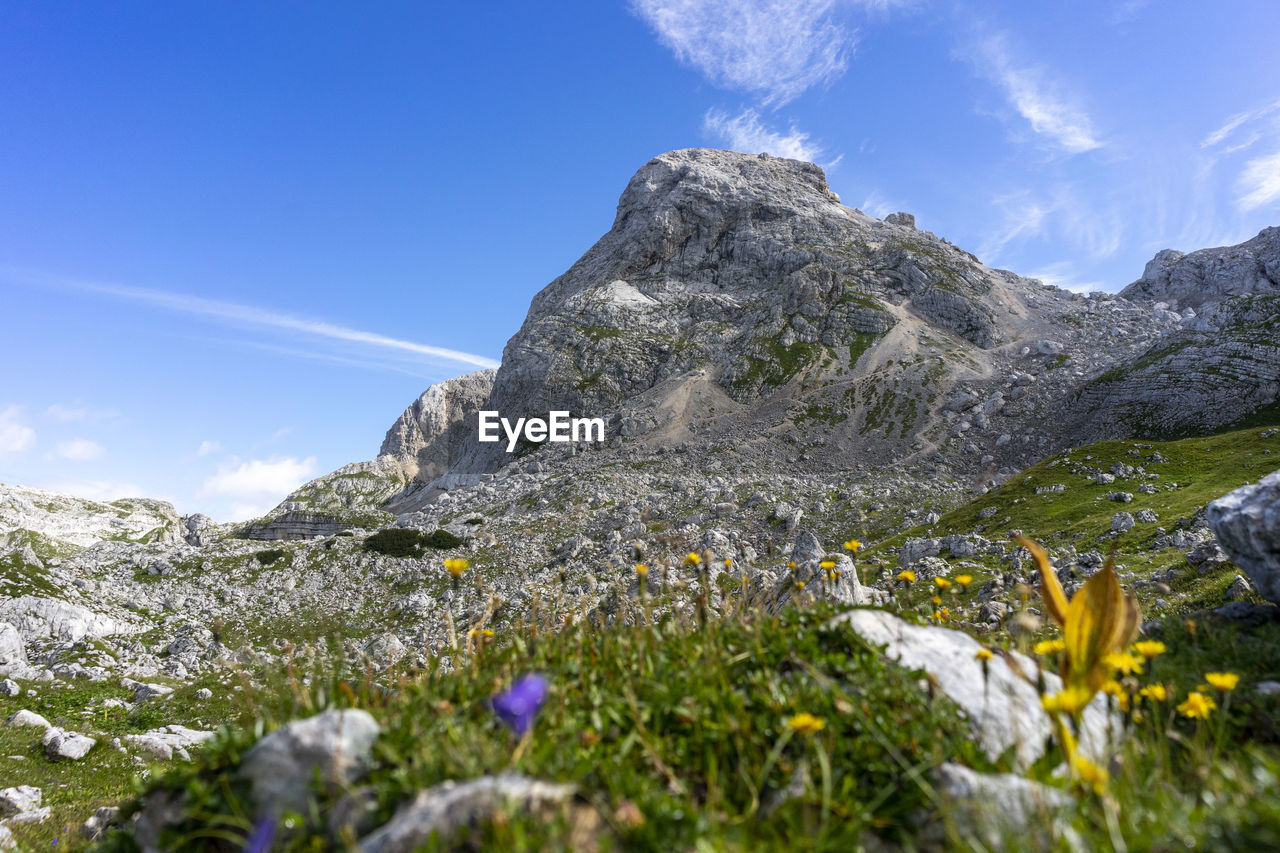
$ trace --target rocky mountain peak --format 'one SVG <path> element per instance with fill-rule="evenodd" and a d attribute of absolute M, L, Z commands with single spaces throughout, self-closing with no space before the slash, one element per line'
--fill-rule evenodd
<path fill-rule="evenodd" d="M 1238 245 L 1203 249 L 1186 254 L 1172 249 L 1161 250 L 1147 263 L 1142 277 L 1120 292 L 1127 299 L 1167 303 L 1172 310 L 1191 308 L 1198 311 L 1206 304 L 1221 302 L 1224 298 L 1253 294 L 1280 294 L 1280 227 L 1268 227 L 1250 240 Z"/>

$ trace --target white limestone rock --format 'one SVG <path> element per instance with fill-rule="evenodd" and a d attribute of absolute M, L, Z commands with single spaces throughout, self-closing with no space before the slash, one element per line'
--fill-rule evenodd
<path fill-rule="evenodd" d="M 982 664 L 975 657 L 982 644 L 962 632 L 946 628 L 913 625 L 883 610 L 853 610 L 832 620 L 832 625 L 846 625 L 873 644 L 886 646 L 886 655 L 908 670 L 924 670 L 934 678 L 942 691 L 968 714 L 980 747 L 994 760 L 1012 746 L 1019 766 L 1025 769 L 1041 756 L 1052 728 L 1034 685 L 1037 663 L 1015 652 L 998 653 L 987 665 L 985 678 Z M 1103 759 L 1110 739 L 1117 738 L 1123 727 L 1119 717 L 1108 718 L 1104 696 L 1099 694 L 1084 712 L 1079 744 L 1084 754 L 1097 761 Z M 1061 691 L 1061 681 L 1051 673 L 1045 673 L 1046 688 L 1051 692 Z"/>
<path fill-rule="evenodd" d="M 287 810 L 304 811 L 313 775 L 317 771 L 325 782 L 341 786 L 349 785 L 364 773 L 371 758 L 371 750 L 380 730 L 374 718 L 364 710 L 331 710 L 312 717 L 292 722 L 266 735 L 246 753 L 239 770 L 251 782 L 253 799 L 259 815 L 277 815 Z"/>
<path fill-rule="evenodd" d="M 1275 471 L 1254 484 L 1241 487 L 1210 503 L 1207 510 L 1207 519 L 1221 545 L 1239 568 L 1243 569 L 1259 594 L 1272 602 L 1280 603 L 1280 471 Z"/>

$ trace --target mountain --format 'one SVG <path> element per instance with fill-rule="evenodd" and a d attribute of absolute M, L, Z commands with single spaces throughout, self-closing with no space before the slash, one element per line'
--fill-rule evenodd
<path fill-rule="evenodd" d="M 532 773 L 584 784 L 577 810 L 600 826 L 679 828 L 706 808 L 707 757 L 738 736 L 763 767 L 715 770 L 736 791 L 755 778 L 740 830 L 748 833 L 829 772 L 783 749 L 830 744 L 839 792 L 859 788 L 889 811 L 879 827 L 913 832 L 938 795 L 920 796 L 924 770 L 961 774 L 942 799 L 994 800 L 1031 781 L 1017 774 L 1038 760 L 1049 732 L 1039 695 L 1016 675 L 1046 666 L 1016 654 L 1043 634 L 1038 602 L 1027 597 L 1040 571 L 1010 534 L 1021 530 L 1043 543 L 1065 593 L 1074 595 L 1113 553 L 1118 580 L 1140 599 L 1146 629 L 1169 643 L 1153 670 L 1181 697 L 1212 667 L 1240 675 L 1241 709 L 1222 729 L 1277 743 L 1280 719 L 1262 704 L 1280 634 L 1275 595 L 1274 470 L 1280 449 L 1276 228 L 1238 247 L 1159 255 L 1124 293 L 1077 295 L 990 266 L 898 213 L 881 220 L 842 205 L 812 163 L 689 149 L 655 157 L 627 184 L 611 231 L 536 297 L 498 367 L 432 385 L 392 423 L 374 459 L 345 466 L 302 486 L 261 520 L 222 526 L 156 501 L 97 502 L 0 485 L 0 709 L 15 720 L 0 762 L 27 807 L 13 834 L 46 845 L 36 786 L 60 786 L 46 830 L 130 796 L 137 766 L 182 763 L 224 723 L 234 729 L 170 778 L 158 771 L 117 849 L 172 849 L 217 827 L 217 844 L 239 846 L 254 808 L 240 797 L 285 792 L 318 850 L 330 830 L 373 850 L 399 831 L 402 850 L 427 839 L 435 823 L 403 827 L 424 814 L 472 815 L 496 785 L 522 791 L 519 776 L 472 777 L 507 765 L 514 742 L 488 716 L 497 689 L 521 671 L 554 679 L 555 711 L 513 749 Z M 480 411 L 514 419 L 564 411 L 605 421 L 606 441 L 595 443 L 479 442 Z M 1274 771 L 1231 764 L 1203 790 L 1236 791 L 1238 825 L 1252 826 L 1271 800 L 1220 780 L 1274 780 Z M 1149 787 L 1147 756 L 1169 754 L 1167 742 L 1102 764 L 1133 777 L 1112 791 L 1127 804 Z M 1100 696 L 1081 722 L 1095 746 L 1117 731 Z M 608 779 L 646 779 L 620 801 L 580 769 L 609 765 Z M 265 717 L 307 712 L 342 705 L 259 738 Z M 341 758 L 352 774 L 330 790 L 312 783 Z M 1171 816 L 1208 797 L 1190 791 L 1165 808 Z M 16 728 L 24 722 L 51 727 L 43 737 Z M 1228 550 L 1249 545 L 1240 573 Z M 1128 827 L 1140 843 L 1154 820 Z M 1193 767 L 1170 782 L 1204 778 Z"/>
<path fill-rule="evenodd" d="M 607 458 L 692 453 L 742 471 L 863 474 L 892 466 L 924 476 L 974 483 L 998 482 L 1060 449 L 1103 438 L 1184 436 L 1224 428 L 1277 399 L 1276 272 L 1280 229 L 1269 229 L 1242 246 L 1191 253 L 1161 252 L 1123 293 L 1080 295 L 993 268 L 899 213 L 881 220 L 842 205 L 813 163 L 691 148 L 665 154 L 642 166 L 621 194 L 613 227 L 569 269 L 534 297 L 527 318 L 506 346 L 501 367 L 453 379 L 428 389 L 389 430 L 375 468 L 343 469 L 305 488 L 282 504 L 348 524 L 353 507 L 405 514 L 422 508 L 443 489 L 474 484 L 506 467 L 519 470 L 599 446 L 534 445 L 478 442 L 477 411 L 493 410 L 513 421 L 558 410 L 607 421 Z M 363 477 L 370 490 L 339 492 L 355 500 L 316 500 L 352 477 Z M 309 521 L 296 532 L 329 532 Z M 264 530 L 272 537 L 290 532 L 279 524 Z"/>

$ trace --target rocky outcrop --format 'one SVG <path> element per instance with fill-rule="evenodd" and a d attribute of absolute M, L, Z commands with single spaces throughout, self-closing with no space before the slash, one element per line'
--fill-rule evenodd
<path fill-rule="evenodd" d="M 84 499 L 36 488 L 0 484 L 0 549 L 7 542 L 15 546 L 34 541 L 37 552 L 46 557 L 58 553 L 75 551 L 102 541 L 117 541 L 170 543 L 179 541 L 185 531 L 173 506 L 167 502 L 143 498 L 123 499 L 108 503 Z"/>
<path fill-rule="evenodd" d="M 1276 402 L 1280 391 L 1280 294 L 1229 295 L 1225 285 L 1218 286 L 1222 300 L 1180 320 L 1141 354 L 1105 372 L 1083 386 L 1072 408 L 1087 415 L 1079 436 L 1083 440 L 1134 435 L 1155 438 L 1177 437 L 1208 432 L 1236 423 L 1258 409 Z M 1241 290 L 1255 285 L 1247 279 L 1240 284 Z"/>
<path fill-rule="evenodd" d="M 1275 471 L 1256 484 L 1240 487 L 1208 505 L 1207 518 L 1220 543 L 1239 567 L 1245 570 L 1258 593 L 1269 600 L 1280 604 L 1280 471 Z"/>
<path fill-rule="evenodd" d="M 446 473 L 457 457 L 467 438 L 476 434 L 476 413 L 488 401 L 496 374 L 496 370 L 482 370 L 432 385 L 406 410 L 387 432 L 379 452 L 379 457 L 390 457 L 398 462 L 408 479 L 426 483 Z"/>
<path fill-rule="evenodd" d="M 1173 311 L 1191 308 L 1198 312 L 1205 304 L 1219 302 L 1229 297 L 1254 294 L 1265 295 L 1280 295 L 1280 226 L 1265 229 L 1249 241 L 1235 246 L 1203 249 L 1187 254 L 1171 249 L 1161 251 L 1147 264 L 1142 277 L 1121 291 L 1121 296 L 1136 301 L 1163 302 Z"/>

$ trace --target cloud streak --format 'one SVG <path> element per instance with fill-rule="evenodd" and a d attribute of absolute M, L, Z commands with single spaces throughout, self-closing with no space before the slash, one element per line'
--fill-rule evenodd
<path fill-rule="evenodd" d="M 681 62 L 693 66 L 718 86 L 760 94 L 765 105 L 778 106 L 788 103 L 813 86 L 829 83 L 845 72 L 848 54 L 855 44 L 855 34 L 836 20 L 833 14 L 839 2 L 829 0 L 631 0 L 632 11 L 652 28 L 660 43 L 672 51 Z"/>
<path fill-rule="evenodd" d="M 8 406 L 0 411 L 0 454 L 7 453 L 17 453 L 25 451 L 34 445 L 36 438 L 36 431 L 21 421 L 23 411 L 21 406 Z"/>
<path fill-rule="evenodd" d="M 1103 147 L 1099 138 L 1088 115 L 1065 95 L 1042 68 L 1017 64 L 1010 55 L 1005 36 L 998 34 L 980 39 L 975 52 L 968 57 L 979 73 L 999 86 L 1010 104 L 1035 132 L 1069 154 L 1076 154 Z"/>
<path fill-rule="evenodd" d="M 822 153 L 820 148 L 808 142 L 810 136 L 792 126 L 789 133 L 784 135 L 771 130 L 763 125 L 756 110 L 748 109 L 732 117 L 723 111 L 712 109 L 707 112 L 704 118 L 704 130 L 723 139 L 731 149 L 747 153 L 768 153 L 778 157 L 816 162 Z"/>
<path fill-rule="evenodd" d="M 1246 165 L 1237 183 L 1237 187 L 1241 193 L 1239 204 L 1243 210 L 1250 211 L 1280 201 L 1280 150 L 1270 155 L 1250 160 Z"/>
<path fill-rule="evenodd" d="M 95 442 L 82 438 L 76 438 L 56 443 L 56 455 L 61 458 L 74 461 L 90 461 L 100 458 L 105 452 L 104 448 Z"/>
<path fill-rule="evenodd" d="M 500 362 L 484 356 L 394 338 L 376 333 L 245 305 L 180 294 L 129 286 L 42 276 L 42 283 L 65 287 L 235 324 L 265 327 L 339 341 L 359 344 L 483 368 L 496 368 Z"/>

